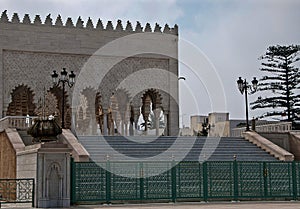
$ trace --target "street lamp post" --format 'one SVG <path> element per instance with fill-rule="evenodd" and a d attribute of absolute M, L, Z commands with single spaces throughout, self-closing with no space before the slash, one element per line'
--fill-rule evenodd
<path fill-rule="evenodd" d="M 249 125 L 248 112 L 248 89 L 249 89 L 253 92 L 255 92 L 257 89 L 258 81 L 255 76 L 252 81 L 252 87 L 251 85 L 247 83 L 246 79 L 243 80 L 240 76 L 238 80 L 237 81 L 239 91 L 240 89 L 241 94 L 244 94 L 245 92 L 245 97 L 246 113 L 246 131 L 250 131 Z"/>
<path fill-rule="evenodd" d="M 52 81 L 54 86 L 59 86 L 60 83 L 62 83 L 62 113 L 61 111 L 62 120 L 61 125 L 62 123 L 62 128 L 65 128 L 64 121 L 64 117 L 65 93 L 65 84 L 67 84 L 70 88 L 74 85 L 76 76 L 72 70 L 68 76 L 68 71 L 67 73 L 66 68 L 63 68 L 62 72 L 61 70 L 61 75 L 59 79 L 56 70 L 54 70 L 51 76 L 52 77 Z"/>

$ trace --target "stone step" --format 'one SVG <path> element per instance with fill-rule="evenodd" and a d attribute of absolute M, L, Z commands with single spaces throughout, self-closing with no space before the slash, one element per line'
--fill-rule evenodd
<path fill-rule="evenodd" d="M 166 152 L 171 156 L 169 157 L 164 157 L 158 160 L 165 161 L 173 158 L 178 159 L 183 156 L 185 161 L 199 161 L 199 155 L 209 161 L 222 161 L 227 160 L 231 161 L 235 159 L 241 161 L 276 161 L 276 158 L 253 144 L 241 138 L 232 138 L 228 137 L 220 138 L 198 137 L 199 138 L 191 137 L 133 137 L 111 136 L 107 137 L 93 136 L 78 136 L 79 140 L 90 154 L 92 160 L 99 161 L 104 161 L 108 158 L 113 161 L 121 161 L 133 158 L 137 160 L 154 157 Z M 117 152 L 117 155 L 112 154 Z"/>

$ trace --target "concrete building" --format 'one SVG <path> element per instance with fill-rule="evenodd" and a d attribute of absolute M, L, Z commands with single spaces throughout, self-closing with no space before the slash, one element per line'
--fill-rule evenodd
<path fill-rule="evenodd" d="M 229 121 L 229 113 L 224 113 L 212 112 L 214 113 L 209 113 L 208 117 L 209 129 L 209 136 L 217 137 L 228 136 L 230 135 L 230 129 L 228 121 Z"/>
<path fill-rule="evenodd" d="M 245 120 L 230 120 L 229 117 L 229 113 L 212 112 L 214 113 L 209 113 L 208 116 L 200 115 L 202 116 L 198 115 L 191 116 L 191 130 L 193 133 L 193 135 L 197 135 L 197 134 L 202 132 L 203 128 L 207 128 L 208 132 L 208 136 L 213 137 L 228 137 L 232 136 L 232 130 L 236 128 L 240 125 L 241 125 L 245 124 Z"/>
<path fill-rule="evenodd" d="M 192 116 L 190 116 L 190 124 L 191 130 L 193 134 L 194 135 L 202 131 L 203 126 L 203 122 L 204 123 L 208 121 L 208 116 L 194 115 Z"/>

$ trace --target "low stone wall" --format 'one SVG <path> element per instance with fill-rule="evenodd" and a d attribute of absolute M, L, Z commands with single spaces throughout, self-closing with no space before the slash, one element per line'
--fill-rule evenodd
<path fill-rule="evenodd" d="M 0 178 L 16 178 L 16 163 L 15 150 L 14 150 L 12 145 L 9 141 L 9 140 L 5 131 L 4 131 L 0 133 Z"/>
<path fill-rule="evenodd" d="M 12 129 L 8 128 L 4 130 L 6 131 L 1 132 L 0 135 L 0 178 L 16 178 L 17 176 L 16 172 L 17 164 L 17 160 L 16 153 L 20 150 L 24 150 L 25 146 L 16 129 Z"/>
<path fill-rule="evenodd" d="M 280 147 L 293 154 L 294 156 L 294 160 L 300 161 L 300 132 L 294 131 L 290 131 L 292 132 L 265 133 L 258 133 L 262 136 Z"/>
<path fill-rule="evenodd" d="M 269 133 L 264 132 L 260 132 L 259 135 L 260 135 L 277 145 L 282 148 L 289 152 L 291 152 L 290 147 L 289 136 L 289 132 L 283 132 L 273 133 L 267 132 Z"/>
<path fill-rule="evenodd" d="M 62 134 L 58 136 L 60 142 L 61 142 L 68 145 L 68 146 L 72 151 L 72 157 L 73 157 L 75 162 L 88 162 L 89 160 L 89 155 L 85 148 L 79 143 L 77 139 L 70 130 L 64 128 Z"/>
<path fill-rule="evenodd" d="M 273 155 L 280 160 L 285 161 L 293 161 L 294 159 L 294 155 L 275 144 L 270 141 L 262 136 L 258 134 L 255 132 L 250 131 L 244 133 L 244 138 L 250 142 L 254 144 Z"/>
<path fill-rule="evenodd" d="M 290 132 L 289 135 L 290 151 L 290 152 L 294 154 L 295 158 L 295 160 L 300 161 L 300 132 Z"/>
<path fill-rule="evenodd" d="M 17 173 L 17 178 L 32 178 L 36 179 L 37 171 L 37 152 L 41 145 L 39 144 L 35 144 L 37 145 L 26 146 L 24 150 L 20 151 L 17 152 L 17 169 L 16 167 Z"/>

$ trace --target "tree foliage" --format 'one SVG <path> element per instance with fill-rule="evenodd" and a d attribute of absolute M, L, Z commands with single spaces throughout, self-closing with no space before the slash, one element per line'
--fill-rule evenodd
<path fill-rule="evenodd" d="M 153 112 L 152 111 L 149 115 L 149 118 L 147 123 L 147 127 L 150 129 L 156 129 L 156 127 L 155 116 Z M 159 117 L 159 128 L 164 128 L 165 126 L 165 124 L 164 119 L 162 113 Z M 145 127 L 145 122 L 143 123 L 141 123 L 141 127 Z"/>
<path fill-rule="evenodd" d="M 300 78 L 300 74 L 299 70 L 296 65 L 300 58 L 300 45 L 295 45 L 283 46 L 278 45 L 274 46 L 270 46 L 267 51 L 264 55 L 260 57 L 262 61 L 260 70 L 267 74 L 259 80 L 258 91 L 265 92 L 267 96 L 263 98 L 259 96 L 256 101 L 251 103 L 251 108 L 254 109 L 272 108 L 260 117 L 276 116 L 283 115 L 287 115 L 288 120 L 292 120 L 296 118 L 300 111 L 300 102 L 299 95 L 300 83 L 299 85 Z"/>

